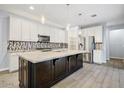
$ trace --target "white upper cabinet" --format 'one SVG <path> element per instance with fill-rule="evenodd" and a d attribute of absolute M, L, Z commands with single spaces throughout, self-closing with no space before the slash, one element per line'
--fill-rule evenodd
<path fill-rule="evenodd" d="M 97 28 L 96 26 L 95 35 L 95 42 L 103 42 L 103 33 L 102 35 L 103 31 L 102 26 L 98 26 Z"/>
<path fill-rule="evenodd" d="M 65 31 L 60 29 L 55 29 L 54 32 L 55 30 L 55 34 L 54 38 L 55 42 L 65 43 L 65 37 L 66 39 L 65 35 Z"/>
<path fill-rule="evenodd" d="M 25 41 L 38 41 L 38 34 L 43 35 L 50 36 L 50 42 L 64 42 L 62 43 L 68 42 L 64 39 L 66 38 L 65 34 L 66 35 L 65 31 L 60 29 L 51 27 L 44 25 L 43 25 L 39 23 L 37 23 L 33 21 L 19 17 L 13 16 L 11 16 L 10 19 L 10 38 L 8 39 L 12 40 Z"/>
<path fill-rule="evenodd" d="M 93 27 L 87 28 L 82 30 L 82 34 L 84 37 L 91 36 L 95 36 L 95 42 L 104 42 L 102 40 L 103 36 L 102 35 L 102 30 L 103 32 L 102 26 L 95 26 L 97 27 Z"/>
<path fill-rule="evenodd" d="M 42 25 L 39 23 L 38 26 L 38 34 L 43 35 L 44 34 L 44 30 Z"/>
<path fill-rule="evenodd" d="M 55 30 L 54 29 L 50 29 L 50 42 L 55 42 Z"/>
<path fill-rule="evenodd" d="M 81 32 L 82 32 L 82 36 L 85 37 L 85 29 L 82 29 Z"/>
<path fill-rule="evenodd" d="M 31 41 L 31 36 L 30 38 L 31 34 L 30 27 L 30 22 L 24 19 L 22 19 L 22 41 Z"/>
<path fill-rule="evenodd" d="M 22 34 L 21 29 L 21 19 L 20 19 L 17 17 L 10 16 L 10 33 L 9 40 L 19 40 L 19 42 L 22 38 L 21 39 Z"/>
<path fill-rule="evenodd" d="M 88 36 L 94 36 L 94 33 L 96 29 L 95 27 L 91 27 L 93 28 L 89 28 Z"/>
<path fill-rule="evenodd" d="M 43 35 L 51 36 L 50 35 L 49 31 L 50 29 L 48 27 L 41 24 L 38 24 L 38 34 Z"/>
<path fill-rule="evenodd" d="M 45 26 L 44 27 L 44 32 L 43 30 L 44 34 L 44 35 L 49 36 L 50 36 L 51 33 L 50 28 L 51 27 Z"/>
<path fill-rule="evenodd" d="M 65 43 L 68 43 L 68 33 L 65 29 L 64 31 L 65 39 Z"/>
<path fill-rule="evenodd" d="M 63 38 L 64 40 L 63 36 L 63 32 L 61 30 L 57 30 L 57 34 L 56 32 L 57 38 L 57 42 L 63 42 Z"/>
<path fill-rule="evenodd" d="M 93 28 L 88 28 L 84 29 L 84 35 L 87 36 L 94 36 L 94 33 L 96 29 L 94 28 L 96 27 L 91 27 Z"/>
<path fill-rule="evenodd" d="M 54 29 L 54 39 L 53 37 L 54 42 L 59 42 L 59 31 L 56 29 Z"/>
<path fill-rule="evenodd" d="M 60 42 L 65 43 L 66 42 L 65 39 L 66 39 L 65 35 L 65 31 L 64 30 L 60 30 L 60 35 L 59 33 L 61 40 L 60 38 Z"/>
<path fill-rule="evenodd" d="M 34 22 L 30 22 L 30 40 L 33 41 L 38 41 L 38 24 Z"/>

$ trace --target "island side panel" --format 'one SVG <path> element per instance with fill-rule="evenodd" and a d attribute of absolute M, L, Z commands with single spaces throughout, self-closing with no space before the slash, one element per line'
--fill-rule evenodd
<path fill-rule="evenodd" d="M 24 88 L 31 87 L 30 85 L 31 83 L 30 80 L 31 82 L 30 77 L 30 71 L 31 73 L 30 69 L 31 63 L 24 59 L 20 57 L 19 58 L 19 87 L 20 87 Z"/>

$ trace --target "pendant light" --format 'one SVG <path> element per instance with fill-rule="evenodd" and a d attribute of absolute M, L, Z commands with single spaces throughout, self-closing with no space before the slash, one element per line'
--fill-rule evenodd
<path fill-rule="evenodd" d="M 81 19 L 82 13 L 78 13 L 79 19 L 79 21 L 83 22 L 82 21 L 82 17 Z M 78 33 L 79 37 L 82 33 L 80 30 Z M 81 25 L 79 25 L 79 29 L 81 29 Z"/>
<path fill-rule="evenodd" d="M 69 8 L 70 4 L 66 4 L 67 8 L 67 21 L 68 19 L 66 27 L 67 32 L 69 30 L 70 30 L 71 23 L 70 25 L 69 20 Z"/>
<path fill-rule="evenodd" d="M 71 24 L 67 24 L 66 29 L 67 31 L 71 29 L 70 28 Z"/>
<path fill-rule="evenodd" d="M 41 16 L 40 20 L 42 24 L 45 24 L 46 22 L 46 16 L 45 18 L 44 13 L 42 13 Z M 40 7 L 39 5 L 39 9 L 43 12 L 44 9 L 45 11 L 45 6 Z"/>
<path fill-rule="evenodd" d="M 41 23 L 44 24 L 45 24 L 45 16 L 42 15 L 41 18 Z"/>

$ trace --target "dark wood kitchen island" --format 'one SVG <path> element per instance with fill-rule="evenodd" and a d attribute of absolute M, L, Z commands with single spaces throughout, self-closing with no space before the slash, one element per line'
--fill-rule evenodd
<path fill-rule="evenodd" d="M 22 88 L 47 88 L 52 86 L 58 82 L 71 74 L 79 69 L 83 67 L 82 51 L 74 50 L 68 50 L 66 51 L 56 52 L 50 51 L 52 52 L 43 52 L 39 51 L 28 53 L 23 53 L 19 55 L 19 86 Z"/>

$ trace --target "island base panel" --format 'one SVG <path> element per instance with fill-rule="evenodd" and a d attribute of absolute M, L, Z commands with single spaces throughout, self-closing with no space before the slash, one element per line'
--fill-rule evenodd
<path fill-rule="evenodd" d="M 65 78 L 74 72 L 83 67 L 83 63 L 82 54 L 75 54 L 77 55 L 73 55 L 65 57 L 55 59 L 41 62 L 37 63 L 33 63 L 21 57 L 19 57 L 19 86 L 22 88 L 47 88 L 52 86 L 61 80 Z"/>

